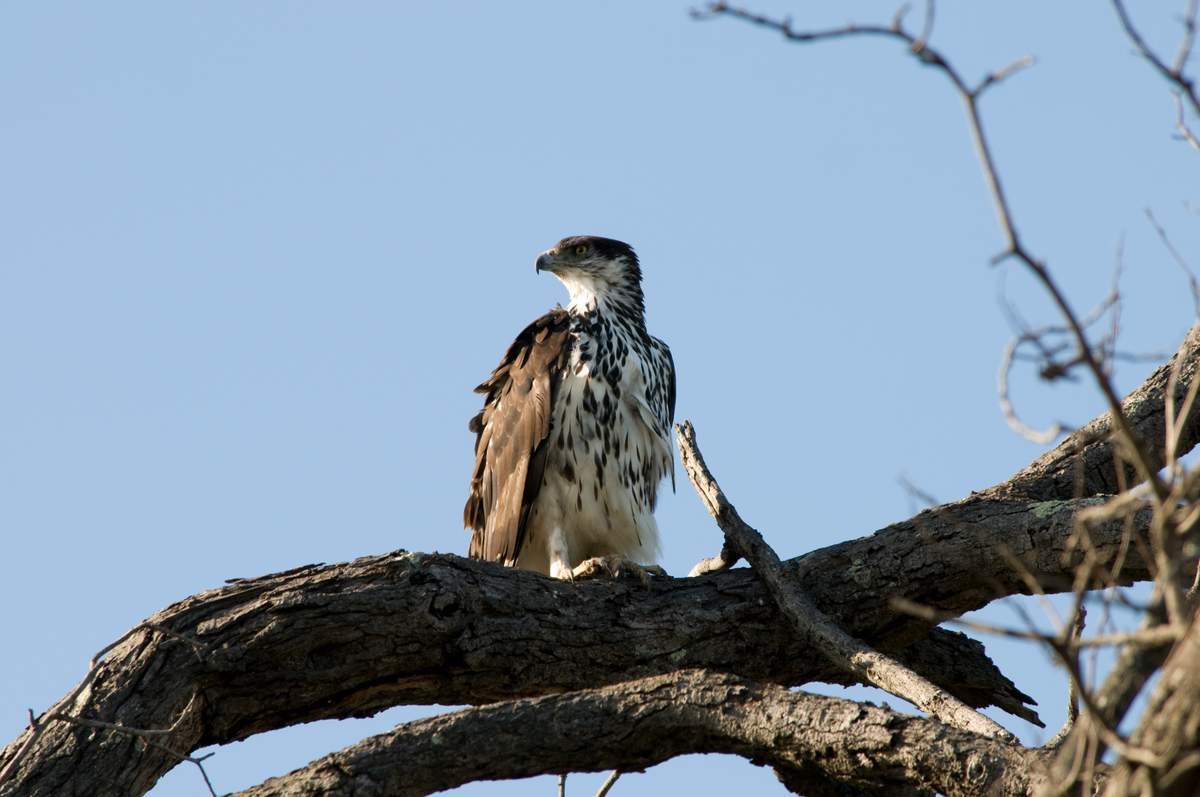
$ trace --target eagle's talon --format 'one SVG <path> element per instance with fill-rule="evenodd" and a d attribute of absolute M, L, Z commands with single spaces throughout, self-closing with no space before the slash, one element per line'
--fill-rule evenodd
<path fill-rule="evenodd" d="M 610 557 L 593 557 L 583 561 L 573 569 L 569 571 L 574 579 L 590 579 L 602 576 L 614 578 L 619 574 L 613 570 L 609 561 Z"/>
<path fill-rule="evenodd" d="M 642 565 L 617 555 L 609 555 L 586 559 L 573 569 L 572 574 L 575 579 L 588 579 L 600 577 L 607 577 L 613 579 L 636 578 L 647 586 L 653 577 L 667 577 L 667 573 L 662 567 L 655 565 Z"/>
<path fill-rule="evenodd" d="M 576 577 L 576 573 L 571 568 L 567 562 L 553 561 L 550 567 L 550 576 L 553 578 L 570 582 L 574 581 Z"/>

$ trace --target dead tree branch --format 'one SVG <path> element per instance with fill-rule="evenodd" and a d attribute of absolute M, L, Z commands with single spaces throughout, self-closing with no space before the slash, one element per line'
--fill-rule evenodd
<path fill-rule="evenodd" d="M 721 673 L 686 671 L 601 688 L 477 708 L 407 724 L 320 759 L 303 768 L 241 793 L 237 797 L 305 797 L 366 794 L 421 795 L 480 779 L 520 778 L 567 769 L 587 771 L 642 769 L 681 754 L 693 752 L 730 753 L 795 772 L 816 770 L 827 780 L 883 793 L 917 789 L 953 795 L 1026 795 L 1036 784 L 1040 753 L 945 726 L 938 722 L 840 699 L 803 694 Z"/>
<path fill-rule="evenodd" d="M 782 562 L 760 533 L 744 522 L 708 469 L 701 453 L 690 420 L 676 426 L 676 435 L 683 465 L 703 502 L 737 552 L 749 562 L 765 583 L 774 600 L 800 637 L 838 666 L 847 670 L 863 681 L 904 699 L 948 724 L 983 735 L 1013 741 L 1012 735 L 992 720 L 974 710 L 913 671 L 848 634 L 817 608 L 802 590 L 786 578 Z"/>

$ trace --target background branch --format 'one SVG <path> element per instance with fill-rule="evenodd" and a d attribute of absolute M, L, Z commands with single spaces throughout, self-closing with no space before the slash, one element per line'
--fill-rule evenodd
<path fill-rule="evenodd" d="M 410 723 L 320 759 L 303 768 L 240 793 L 237 797 L 295 797 L 334 794 L 421 795 L 482 779 L 527 777 L 568 768 L 579 771 L 643 769 L 678 755 L 697 752 L 730 753 L 798 773 L 816 770 L 822 778 L 877 793 L 911 793 L 913 788 L 953 795 L 1026 795 L 1035 784 L 1039 753 L 951 728 L 940 723 L 850 701 L 795 692 L 729 675 L 702 671 L 687 671 L 563 695 L 504 703 Z"/>

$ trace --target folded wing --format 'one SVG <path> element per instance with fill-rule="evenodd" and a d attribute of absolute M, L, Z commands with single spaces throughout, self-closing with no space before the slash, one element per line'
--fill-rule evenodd
<path fill-rule="evenodd" d="M 475 463 L 467 502 L 464 508 L 464 525 L 473 531 L 469 552 L 470 557 L 513 566 L 524 542 L 530 509 L 542 484 L 554 401 L 561 370 L 567 367 L 569 328 L 567 311 L 555 309 L 533 322 L 519 334 L 491 375 L 476 391 L 485 395 L 484 407 L 469 423 L 470 430 L 476 432 Z"/>

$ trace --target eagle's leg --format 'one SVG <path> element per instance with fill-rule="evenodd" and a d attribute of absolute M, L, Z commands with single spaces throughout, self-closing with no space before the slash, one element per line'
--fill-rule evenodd
<path fill-rule="evenodd" d="M 655 565 L 642 565 L 617 554 L 588 558 L 573 569 L 573 578 L 580 579 L 603 577 L 615 578 L 636 577 L 645 584 L 650 582 L 651 577 L 664 577 L 668 575 L 662 567 Z"/>
<path fill-rule="evenodd" d="M 570 562 L 565 533 L 562 528 L 556 525 L 548 536 L 547 545 L 550 564 L 549 569 L 549 575 L 553 578 L 571 581 L 575 578 Z"/>

